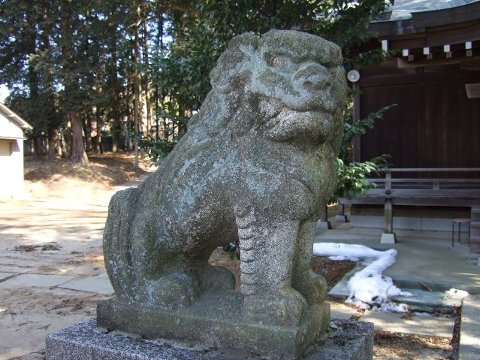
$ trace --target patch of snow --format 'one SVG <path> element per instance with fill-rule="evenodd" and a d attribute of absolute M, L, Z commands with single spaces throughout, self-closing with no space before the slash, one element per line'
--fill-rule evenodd
<path fill-rule="evenodd" d="M 337 330 L 340 328 L 332 321 L 330 321 L 330 327 L 335 330 Z"/>
<path fill-rule="evenodd" d="M 403 303 L 395 304 L 397 303 L 390 302 L 386 302 L 377 307 L 374 307 L 374 310 L 384 312 L 386 312 L 405 313 L 409 311 L 408 305 Z"/>
<path fill-rule="evenodd" d="M 384 252 L 375 250 L 363 245 L 350 244 L 338 243 L 315 243 L 313 246 L 313 251 L 314 255 L 321 256 L 343 256 L 347 257 L 368 258 L 373 258 L 378 257 Z"/>
<path fill-rule="evenodd" d="M 400 312 L 405 312 L 409 310 L 406 304 L 394 304 L 390 299 L 395 296 L 411 296 L 411 293 L 403 291 L 394 285 L 391 278 L 382 275 L 385 270 L 395 263 L 398 252 L 394 249 L 390 249 L 385 251 L 378 251 L 363 245 L 335 243 L 315 243 L 313 246 L 313 254 L 319 256 L 328 256 L 333 260 L 340 259 L 363 259 L 366 267 L 354 274 L 349 280 L 347 284 L 349 295 L 345 302 L 356 306 L 362 309 L 373 309 L 381 311 Z"/>
<path fill-rule="evenodd" d="M 461 299 L 465 298 L 469 296 L 469 293 L 466 291 L 461 290 L 453 288 L 445 292 L 445 296 L 448 298 Z"/>
<path fill-rule="evenodd" d="M 343 261 L 347 260 L 351 261 L 356 262 L 360 261 L 360 258 L 354 257 L 342 256 L 338 255 L 340 256 L 331 256 L 327 257 L 331 260 L 336 261 Z"/>
<path fill-rule="evenodd" d="M 424 312 L 415 312 L 415 314 L 414 312 L 415 316 L 420 317 L 432 317 L 434 316 L 430 313 Z"/>

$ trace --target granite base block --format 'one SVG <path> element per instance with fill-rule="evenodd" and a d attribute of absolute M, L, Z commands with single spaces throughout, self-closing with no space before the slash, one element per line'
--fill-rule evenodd
<path fill-rule="evenodd" d="M 213 348 L 165 340 L 149 340 L 132 338 L 116 333 L 103 333 L 96 326 L 96 320 L 92 319 L 48 335 L 46 341 L 46 352 L 47 360 L 99 360 L 195 360 L 244 360 L 259 360 L 265 358 L 257 354 L 244 352 L 238 350 Z M 373 334 L 374 328 L 372 323 L 360 322 L 348 320 L 332 320 L 330 324 L 330 330 L 308 349 L 304 357 L 305 360 L 371 360 L 373 356 Z"/>
<path fill-rule="evenodd" d="M 213 348 L 233 348 L 261 354 L 267 358 L 274 359 L 291 360 L 296 359 L 327 330 L 330 318 L 330 306 L 326 303 L 308 306 L 298 324 L 271 324 L 260 321 L 253 321 L 246 317 L 242 310 L 243 296 L 240 292 L 219 290 L 205 292 L 190 307 L 173 310 L 168 310 L 141 306 L 124 302 L 117 299 L 111 299 L 99 302 L 97 308 L 97 325 L 101 328 L 111 331 L 119 331 L 148 339 L 155 339 L 164 338 L 186 342 L 193 342 Z"/>

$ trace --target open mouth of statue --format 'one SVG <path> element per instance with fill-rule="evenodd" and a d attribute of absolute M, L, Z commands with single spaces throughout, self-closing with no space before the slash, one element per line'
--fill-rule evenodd
<path fill-rule="evenodd" d="M 298 93 L 294 95 L 292 94 L 288 97 L 283 98 L 283 102 L 287 108 L 300 113 L 307 112 L 316 112 L 327 113 L 332 114 L 337 107 L 335 102 L 332 98 L 332 95 L 330 91 L 324 90 L 326 91 L 317 91 L 313 93 L 305 94 Z"/>
<path fill-rule="evenodd" d="M 327 134 L 331 131 L 333 121 L 333 117 L 332 113 L 320 111 L 307 111 L 301 112 L 289 109 L 284 109 L 274 117 L 269 119 L 264 125 L 265 135 L 272 140 L 277 141 L 290 141 L 296 139 L 302 139 L 312 145 L 323 143 Z"/>

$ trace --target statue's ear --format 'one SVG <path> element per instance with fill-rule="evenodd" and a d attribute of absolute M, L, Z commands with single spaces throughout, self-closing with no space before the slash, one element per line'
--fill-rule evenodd
<path fill-rule="evenodd" d="M 228 45 L 228 49 L 245 48 L 251 48 L 252 51 L 257 50 L 259 46 L 260 42 L 260 38 L 259 36 L 254 34 L 255 33 L 248 32 L 250 33 L 245 33 L 238 35 L 234 37 L 230 40 Z"/>
<path fill-rule="evenodd" d="M 212 87 L 225 87 L 233 78 L 242 76 L 246 69 L 244 64 L 250 61 L 251 56 L 257 52 L 260 40 L 259 36 L 255 35 L 252 33 L 245 33 L 235 37 L 229 42 L 227 50 L 221 55 L 217 61 L 217 64 L 210 74 L 210 80 Z"/>

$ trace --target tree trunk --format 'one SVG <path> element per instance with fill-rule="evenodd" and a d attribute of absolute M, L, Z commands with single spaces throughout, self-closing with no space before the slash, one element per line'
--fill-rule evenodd
<path fill-rule="evenodd" d="M 163 120 L 163 139 L 169 141 L 173 140 L 174 139 L 170 139 L 170 132 L 171 132 L 169 127 L 170 125 L 167 118 L 164 115 Z M 172 129 L 174 128 L 174 124 L 172 122 Z"/>
<path fill-rule="evenodd" d="M 103 152 L 103 150 L 101 144 L 102 138 L 101 136 L 102 120 L 101 112 L 97 106 L 97 108 L 95 113 L 96 119 L 96 134 L 94 144 L 95 142 L 95 152 L 98 154 Z"/>
<path fill-rule="evenodd" d="M 132 97 L 132 90 L 134 86 L 132 76 L 129 75 L 127 80 L 126 93 L 125 98 L 129 100 L 126 102 L 126 116 L 124 117 L 125 129 L 125 141 L 124 145 L 126 150 L 129 151 L 131 150 L 131 133 L 130 129 L 134 128 L 134 120 L 131 101 L 130 100 Z"/>
<path fill-rule="evenodd" d="M 84 146 L 82 130 L 82 123 L 80 114 L 76 112 L 69 112 L 68 117 L 72 126 L 72 161 L 83 166 L 88 166 L 89 162 Z"/>
<path fill-rule="evenodd" d="M 138 144 L 139 140 L 140 112 L 140 76 L 139 72 L 140 60 L 140 53 L 139 34 L 138 23 L 134 28 L 134 36 L 135 40 L 134 47 L 134 103 L 134 143 L 135 161 L 134 163 L 135 167 L 138 167 Z M 140 14 L 140 9 L 137 9 L 137 13 Z"/>
<path fill-rule="evenodd" d="M 148 45 L 148 31 L 147 14 L 143 12 L 142 26 L 143 24 L 143 67 L 148 70 L 145 73 L 143 86 L 144 88 L 144 92 L 146 108 L 146 132 L 149 137 L 151 135 L 152 115 L 150 100 L 149 71 L 148 71 L 149 66 Z"/>
<path fill-rule="evenodd" d="M 179 104 L 179 114 L 180 120 L 177 125 L 177 130 L 178 130 L 176 139 L 174 137 L 174 140 L 179 140 L 186 132 L 187 130 L 187 126 L 185 120 L 187 117 L 187 113 L 189 113 L 189 111 L 183 108 L 182 104 Z"/>
<path fill-rule="evenodd" d="M 78 101 L 80 85 L 79 87 L 78 61 L 75 49 L 75 44 L 74 35 L 77 29 L 75 27 L 75 19 L 77 15 L 75 6 L 73 2 L 65 0 L 60 2 L 61 6 L 61 23 L 62 47 L 63 59 L 65 63 L 63 67 L 64 84 L 66 99 L 64 105 L 67 115 L 67 121 L 70 122 L 72 131 L 71 152 L 71 160 L 78 165 L 84 166 L 88 166 L 88 158 L 85 151 L 83 136 L 82 121 L 80 113 L 81 101 Z"/>
<path fill-rule="evenodd" d="M 86 119 L 86 121 L 82 121 L 83 131 L 85 137 L 86 151 L 91 151 L 92 149 L 92 140 L 91 133 L 92 129 L 91 118 L 91 114 L 87 114 Z"/>
<path fill-rule="evenodd" d="M 57 129 L 49 129 L 48 132 L 48 159 L 49 161 L 53 161 L 58 158 L 62 157 L 62 150 L 61 146 L 59 133 Z"/>
<path fill-rule="evenodd" d="M 120 106 L 120 88 L 118 79 L 117 60 L 117 50 L 116 37 L 112 35 L 110 46 L 112 57 L 109 69 L 109 75 L 111 84 L 112 94 L 112 110 L 111 114 L 113 119 L 113 123 L 111 131 L 112 133 L 112 152 L 118 152 L 122 131 L 122 116 Z M 114 34 L 115 29 L 112 29 L 112 34 Z"/>
<path fill-rule="evenodd" d="M 159 93 L 158 86 L 155 86 L 154 96 L 155 112 L 155 139 L 158 140 L 159 138 Z"/>
<path fill-rule="evenodd" d="M 71 127 L 67 127 L 65 131 L 60 134 L 61 141 L 62 157 L 66 159 L 71 155 L 71 150 L 72 136 Z"/>
<path fill-rule="evenodd" d="M 43 157 L 43 140 L 41 136 L 37 136 L 33 138 L 34 152 L 34 160 L 36 161 L 40 161 Z"/>
<path fill-rule="evenodd" d="M 160 58 L 163 56 L 164 49 L 163 36 L 164 29 L 163 26 L 163 13 L 158 7 L 156 15 L 158 20 L 157 22 L 156 43 L 157 57 Z M 155 84 L 154 100 L 155 106 L 155 119 L 156 125 L 155 134 L 155 138 L 157 141 L 160 137 L 160 121 L 159 117 L 160 103 L 160 94 L 159 85 Z M 162 104 L 163 102 L 163 93 L 162 95 Z"/>

